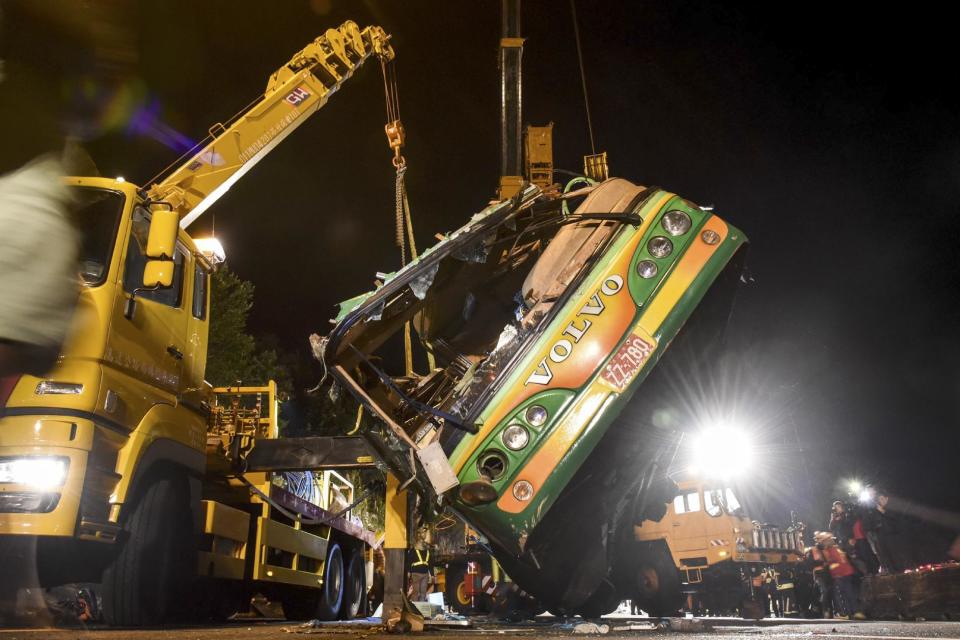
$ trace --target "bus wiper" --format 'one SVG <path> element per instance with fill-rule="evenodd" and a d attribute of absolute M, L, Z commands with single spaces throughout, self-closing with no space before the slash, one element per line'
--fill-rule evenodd
<path fill-rule="evenodd" d="M 637 214 L 632 212 L 630 213 L 574 213 L 567 216 L 564 220 L 563 224 L 585 220 L 617 221 L 637 226 L 643 223 L 643 219 Z"/>
<path fill-rule="evenodd" d="M 394 392 L 408 405 L 421 415 L 427 414 L 435 418 L 443 419 L 445 424 L 449 424 L 454 427 L 475 435 L 480 430 L 477 426 L 463 423 L 458 417 L 454 415 L 413 399 L 399 388 L 387 374 L 378 368 L 358 349 L 352 343 L 349 346 L 364 363 L 373 370 L 382 383 L 389 387 Z"/>

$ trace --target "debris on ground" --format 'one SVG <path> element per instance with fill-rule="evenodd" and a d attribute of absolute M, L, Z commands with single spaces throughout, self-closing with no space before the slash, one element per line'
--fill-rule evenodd
<path fill-rule="evenodd" d="M 713 625 L 701 618 L 665 618 L 663 628 L 676 632 L 687 633 L 696 633 L 713 630 Z"/>
<path fill-rule="evenodd" d="M 296 626 L 283 628 L 284 633 L 307 634 L 319 633 L 342 634 L 352 634 L 362 638 L 374 633 L 381 633 L 386 629 L 379 618 L 370 617 L 349 620 L 329 621 L 322 621 L 317 618 Z"/>
<path fill-rule="evenodd" d="M 642 623 L 631 623 L 612 627 L 611 630 L 615 632 L 632 631 L 642 631 L 640 630 L 651 631 L 657 629 L 657 625 L 651 622 L 646 622 Z"/>
<path fill-rule="evenodd" d="M 608 624 L 599 624 L 592 622 L 583 622 L 575 625 L 573 628 L 573 634 L 605 634 L 609 632 L 610 628 Z"/>

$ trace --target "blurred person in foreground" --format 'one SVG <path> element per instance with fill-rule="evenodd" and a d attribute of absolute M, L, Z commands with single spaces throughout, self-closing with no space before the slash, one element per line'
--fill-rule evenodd
<path fill-rule="evenodd" d="M 87 141 L 100 133 L 87 125 L 98 116 L 96 110 L 70 107 L 70 88 L 79 86 L 81 77 L 92 81 L 87 86 L 99 86 L 95 79 L 116 76 L 123 71 L 122 55 L 130 49 L 119 45 L 127 32 L 113 25 L 114 15 L 123 13 L 123 7 L 109 7 L 101 0 L 78 2 L 42 0 L 20 1 L 0 0 L 0 215 L 0 409 L 19 374 L 45 376 L 54 366 L 67 335 L 79 295 L 79 235 L 72 224 L 70 193 L 62 179 L 67 172 L 91 173 L 72 161 L 80 156 L 73 145 L 64 144 L 69 134 Z M 0 563 L 7 574 L 19 577 L 16 582 L 0 579 L 0 624 L 7 624 L 31 610 L 44 611 L 42 591 L 32 587 L 39 584 L 36 562 L 37 539 L 24 536 L 22 540 L 6 541 L 0 547 Z M 23 620 L 51 621 L 41 613 Z"/>
<path fill-rule="evenodd" d="M 65 338 L 78 292 L 77 264 L 78 236 L 68 218 L 69 194 L 61 179 L 63 172 L 59 158 L 46 154 L 15 170 L 0 176 L 0 297 L 4 304 L 0 305 L 0 378 L 20 374 L 43 376 L 52 368 Z"/>
<path fill-rule="evenodd" d="M 0 392 L 6 377 L 27 374 L 43 376 L 53 368 L 69 329 L 80 286 L 78 258 L 79 235 L 71 220 L 70 192 L 61 178 L 67 173 L 89 171 L 73 161 L 83 156 L 76 144 L 65 145 L 68 136 L 87 140 L 100 134 L 91 124 L 99 117 L 96 105 L 77 101 L 74 89 L 83 80 L 89 87 L 108 87 L 129 68 L 129 33 L 118 22 L 118 11 L 99 0 L 81 3 L 50 0 L 0 0 L 0 141 L 0 274 Z"/>
<path fill-rule="evenodd" d="M 23 28 L 34 26 L 32 7 L 4 1 L 0 6 L 0 129 L 4 142 L 0 157 L 0 326 L 0 378 L 20 374 L 44 375 L 54 364 L 67 331 L 78 290 L 77 266 L 78 236 L 68 217 L 69 192 L 61 179 L 64 173 L 61 157 L 63 146 L 62 110 L 55 85 L 61 68 L 53 65 L 49 68 L 42 52 L 24 48 Z"/>

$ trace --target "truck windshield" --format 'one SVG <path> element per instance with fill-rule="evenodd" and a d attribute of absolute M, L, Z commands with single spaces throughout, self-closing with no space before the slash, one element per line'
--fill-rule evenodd
<path fill-rule="evenodd" d="M 732 489 L 727 488 L 725 489 L 704 489 L 704 500 L 707 513 L 712 516 L 719 516 L 723 511 L 731 515 L 740 515 L 741 506 Z"/>
<path fill-rule="evenodd" d="M 80 276 L 86 286 L 95 287 L 103 284 L 107 276 L 125 196 L 121 192 L 91 187 L 75 187 L 73 219 L 81 237 L 79 257 Z"/>

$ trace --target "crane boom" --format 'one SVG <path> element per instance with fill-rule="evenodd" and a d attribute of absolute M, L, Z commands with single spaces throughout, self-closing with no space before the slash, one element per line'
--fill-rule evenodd
<path fill-rule="evenodd" d="M 283 139 L 326 103 L 330 96 L 373 54 L 386 64 L 395 57 L 389 42 L 390 37 L 381 27 L 369 26 L 362 30 L 351 20 L 336 29 L 329 29 L 296 54 L 270 77 L 263 97 L 226 124 L 217 124 L 210 128 L 210 142 L 179 164 L 165 178 L 144 189 L 150 201 L 167 203 L 179 213 L 181 227 L 186 228 Z"/>

